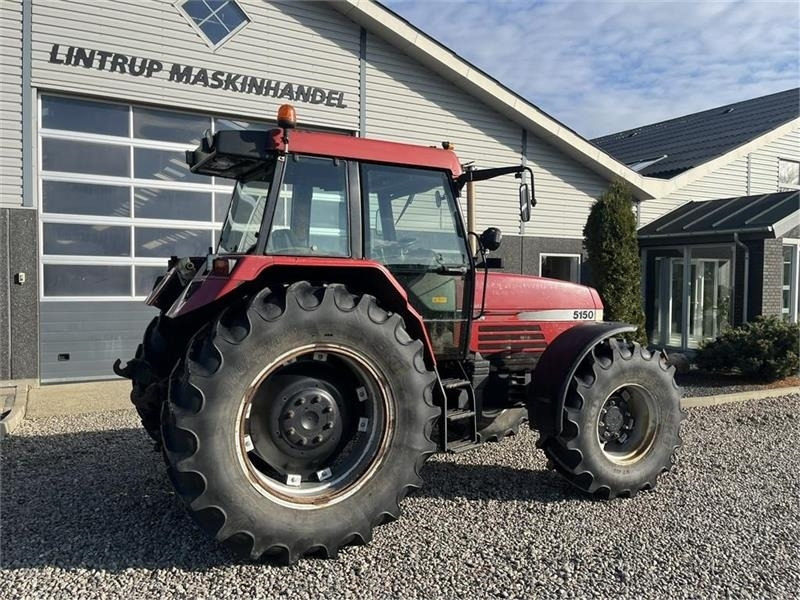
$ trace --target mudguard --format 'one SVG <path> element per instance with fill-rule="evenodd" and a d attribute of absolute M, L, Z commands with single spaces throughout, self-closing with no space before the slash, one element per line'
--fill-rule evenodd
<path fill-rule="evenodd" d="M 595 345 L 612 336 L 635 331 L 635 326 L 617 322 L 584 322 L 565 331 L 550 344 L 540 358 L 532 377 L 527 396 L 527 403 L 531 424 L 544 436 L 560 435 L 563 426 L 562 415 L 569 384 L 578 367 Z"/>
<path fill-rule="evenodd" d="M 268 283 L 290 283 L 304 279 L 312 281 L 342 283 L 354 290 L 376 296 L 386 310 L 398 313 L 402 316 L 409 334 L 414 338 L 421 340 L 425 348 L 425 356 L 427 367 L 433 369 L 436 364 L 436 359 L 428 332 L 421 316 L 411 304 L 404 288 L 384 265 L 370 260 L 355 260 L 350 258 L 259 255 L 220 255 L 236 263 L 231 272 L 223 277 L 206 271 L 198 273 L 164 314 L 169 319 L 183 318 L 195 311 L 208 310 L 219 311 L 224 299 L 232 300 L 232 295 L 253 293 Z M 203 322 L 209 318 L 204 314 Z"/>

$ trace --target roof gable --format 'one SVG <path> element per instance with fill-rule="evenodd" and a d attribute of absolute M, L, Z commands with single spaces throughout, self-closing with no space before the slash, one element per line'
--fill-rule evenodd
<path fill-rule="evenodd" d="M 652 198 L 658 195 L 651 189 L 661 182 L 643 177 L 537 107 L 417 28 L 394 12 L 373 0 L 342 0 L 328 4 L 333 8 L 440 76 L 523 128 L 560 150 L 573 159 L 606 179 L 621 178 L 630 185 L 636 197 L 642 199 Z"/>
<path fill-rule="evenodd" d="M 719 107 L 669 120 L 608 135 L 592 140 L 594 144 L 627 165 L 653 161 L 637 170 L 642 175 L 664 179 L 668 179 L 722 155 L 800 116 L 800 87 L 782 92 Z"/>

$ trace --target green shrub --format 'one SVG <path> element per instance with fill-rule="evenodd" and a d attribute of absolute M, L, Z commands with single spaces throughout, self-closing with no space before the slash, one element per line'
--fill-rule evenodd
<path fill-rule="evenodd" d="M 647 340 L 644 334 L 644 314 L 642 308 L 641 285 L 641 267 L 635 217 L 633 209 L 634 197 L 627 185 L 622 180 L 615 180 L 597 202 L 592 205 L 584 230 L 585 244 L 591 269 L 591 284 L 598 292 L 604 304 L 604 319 L 610 321 L 621 321 L 636 325 L 638 330 L 632 337 L 643 342 Z"/>
<path fill-rule="evenodd" d="M 757 317 L 754 321 L 727 330 L 714 340 L 704 343 L 696 357 L 696 364 L 702 369 L 710 371 L 737 371 L 746 376 L 754 377 L 766 381 L 773 381 L 797 374 L 800 367 L 800 324 L 793 324 L 774 317 Z"/>

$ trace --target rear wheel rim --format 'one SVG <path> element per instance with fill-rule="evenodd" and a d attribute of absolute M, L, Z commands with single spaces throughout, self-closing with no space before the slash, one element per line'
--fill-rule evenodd
<path fill-rule="evenodd" d="M 658 406 L 652 394 L 642 386 L 630 384 L 615 389 L 606 399 L 598 415 L 595 431 L 598 443 L 605 458 L 618 465 L 631 465 L 640 461 L 645 457 L 653 446 L 658 430 Z"/>
<path fill-rule="evenodd" d="M 247 388 L 239 408 L 236 446 L 239 461 L 249 481 L 259 493 L 282 505 L 303 509 L 319 508 L 340 502 L 360 490 L 384 461 L 396 425 L 391 391 L 380 371 L 372 360 L 352 348 L 339 344 L 321 343 L 303 346 L 282 354 L 260 371 Z"/>

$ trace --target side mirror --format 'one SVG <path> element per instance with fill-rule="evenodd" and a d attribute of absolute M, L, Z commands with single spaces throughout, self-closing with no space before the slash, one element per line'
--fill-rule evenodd
<path fill-rule="evenodd" d="M 482 247 L 488 251 L 494 251 L 498 249 L 502 240 L 502 235 L 501 230 L 495 227 L 488 227 L 480 236 L 480 240 Z"/>
<path fill-rule="evenodd" d="M 528 183 L 522 183 L 519 188 L 520 216 L 522 222 L 528 222 L 530 221 L 532 205 L 530 190 Z"/>

